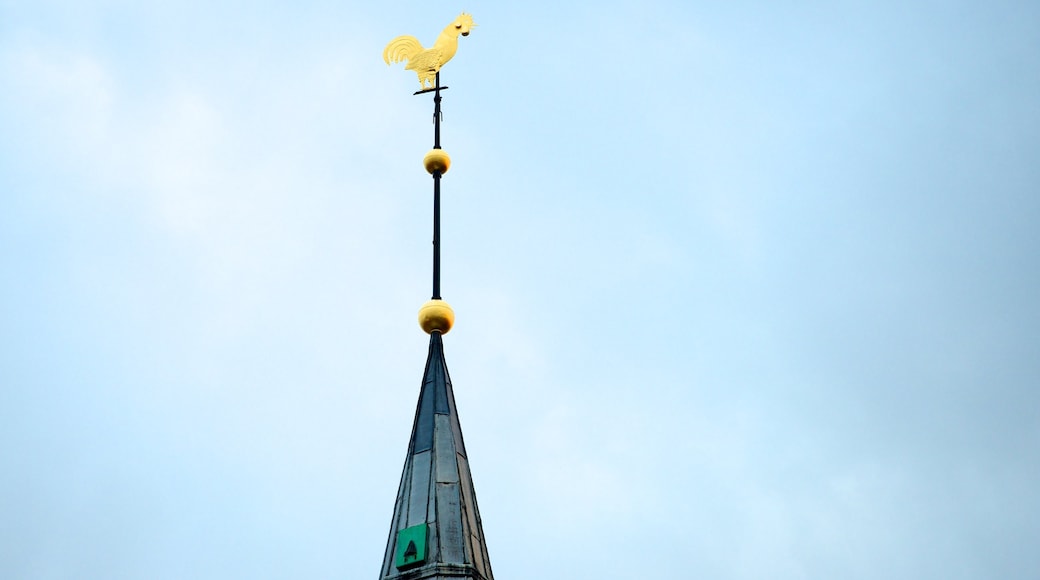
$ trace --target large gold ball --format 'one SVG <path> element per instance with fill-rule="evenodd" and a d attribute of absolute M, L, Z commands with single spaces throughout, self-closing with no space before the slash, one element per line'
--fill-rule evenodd
<path fill-rule="evenodd" d="M 418 315 L 419 326 L 427 333 L 431 335 L 434 331 L 438 331 L 444 334 L 448 333 L 452 327 L 454 322 L 454 312 L 448 303 L 439 299 L 434 299 L 426 302 L 420 309 Z"/>
<path fill-rule="evenodd" d="M 451 161 L 447 153 L 440 149 L 431 149 L 425 156 L 423 160 L 424 166 L 431 175 L 438 171 L 442 175 L 447 172 L 450 167 Z"/>

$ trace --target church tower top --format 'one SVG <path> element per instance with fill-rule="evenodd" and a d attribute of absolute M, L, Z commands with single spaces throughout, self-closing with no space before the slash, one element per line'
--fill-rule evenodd
<path fill-rule="evenodd" d="M 429 351 L 379 580 L 493 580 L 492 573 L 454 395 L 443 352 L 443 335 L 450 331 L 454 323 L 454 311 L 441 297 L 440 278 L 440 181 L 450 167 L 451 159 L 441 147 L 441 91 L 449 88 L 440 84 L 440 67 L 456 54 L 459 35 L 466 36 L 475 25 L 470 15 L 464 13 L 445 28 L 431 49 L 424 49 L 413 36 L 400 36 L 391 41 L 383 52 L 386 63 L 407 61 L 406 69 L 417 71 L 422 88 L 414 94 L 434 93 L 434 146 L 424 157 L 423 166 L 433 179 L 433 296 L 419 310 L 419 326 L 430 335 Z"/>

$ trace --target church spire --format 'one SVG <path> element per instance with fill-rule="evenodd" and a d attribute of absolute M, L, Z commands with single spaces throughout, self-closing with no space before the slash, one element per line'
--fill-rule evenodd
<path fill-rule="evenodd" d="M 450 166 L 450 158 L 440 147 L 441 91 L 449 88 L 440 85 L 439 68 L 456 53 L 459 35 L 467 36 L 474 24 L 470 15 L 462 14 L 442 32 L 433 48 L 425 50 L 414 37 L 402 36 L 391 41 L 383 52 L 387 63 L 408 60 L 406 68 L 417 72 L 423 89 L 414 94 L 434 92 L 434 148 L 427 153 L 423 161 L 434 182 L 433 209 L 433 294 L 419 311 L 419 324 L 430 336 L 429 352 L 379 580 L 494 580 L 450 379 L 444 357 L 442 338 L 454 325 L 454 311 L 440 296 L 440 181 Z"/>
<path fill-rule="evenodd" d="M 476 497 L 450 379 L 444 357 L 441 333 L 436 331 L 430 334 L 429 353 L 392 521 L 380 578 L 405 580 L 460 578 L 476 580 L 493 580 Z"/>

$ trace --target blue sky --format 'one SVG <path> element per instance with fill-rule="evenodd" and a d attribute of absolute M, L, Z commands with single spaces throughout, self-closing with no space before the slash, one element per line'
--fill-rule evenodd
<path fill-rule="evenodd" d="M 594 5 L 301 2 L 293 6 L 235 2 L 0 2 L 0 566 L 3 578 L 374 578 L 381 562 L 428 343 L 414 316 L 429 294 L 430 181 L 420 162 L 432 142 L 431 99 L 413 96 L 415 75 L 380 59 L 390 38 L 411 33 L 427 45 L 459 11 L 471 11 L 478 25 L 445 70 L 443 145 L 454 161 L 444 181 L 443 293 L 458 315 L 445 344 L 495 574 L 503 578 L 922 579 L 1033 578 L 1040 569 L 1040 351 L 1040 198 L 1040 7 L 1027 2 L 602 2 Z"/>

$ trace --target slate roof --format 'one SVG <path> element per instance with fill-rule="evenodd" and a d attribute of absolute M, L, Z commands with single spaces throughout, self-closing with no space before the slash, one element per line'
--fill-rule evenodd
<path fill-rule="evenodd" d="M 386 580 L 455 579 L 494 580 L 491 568 L 451 383 L 444 358 L 441 332 L 433 332 L 430 336 L 429 353 L 411 435 L 396 502 L 380 578 Z"/>

